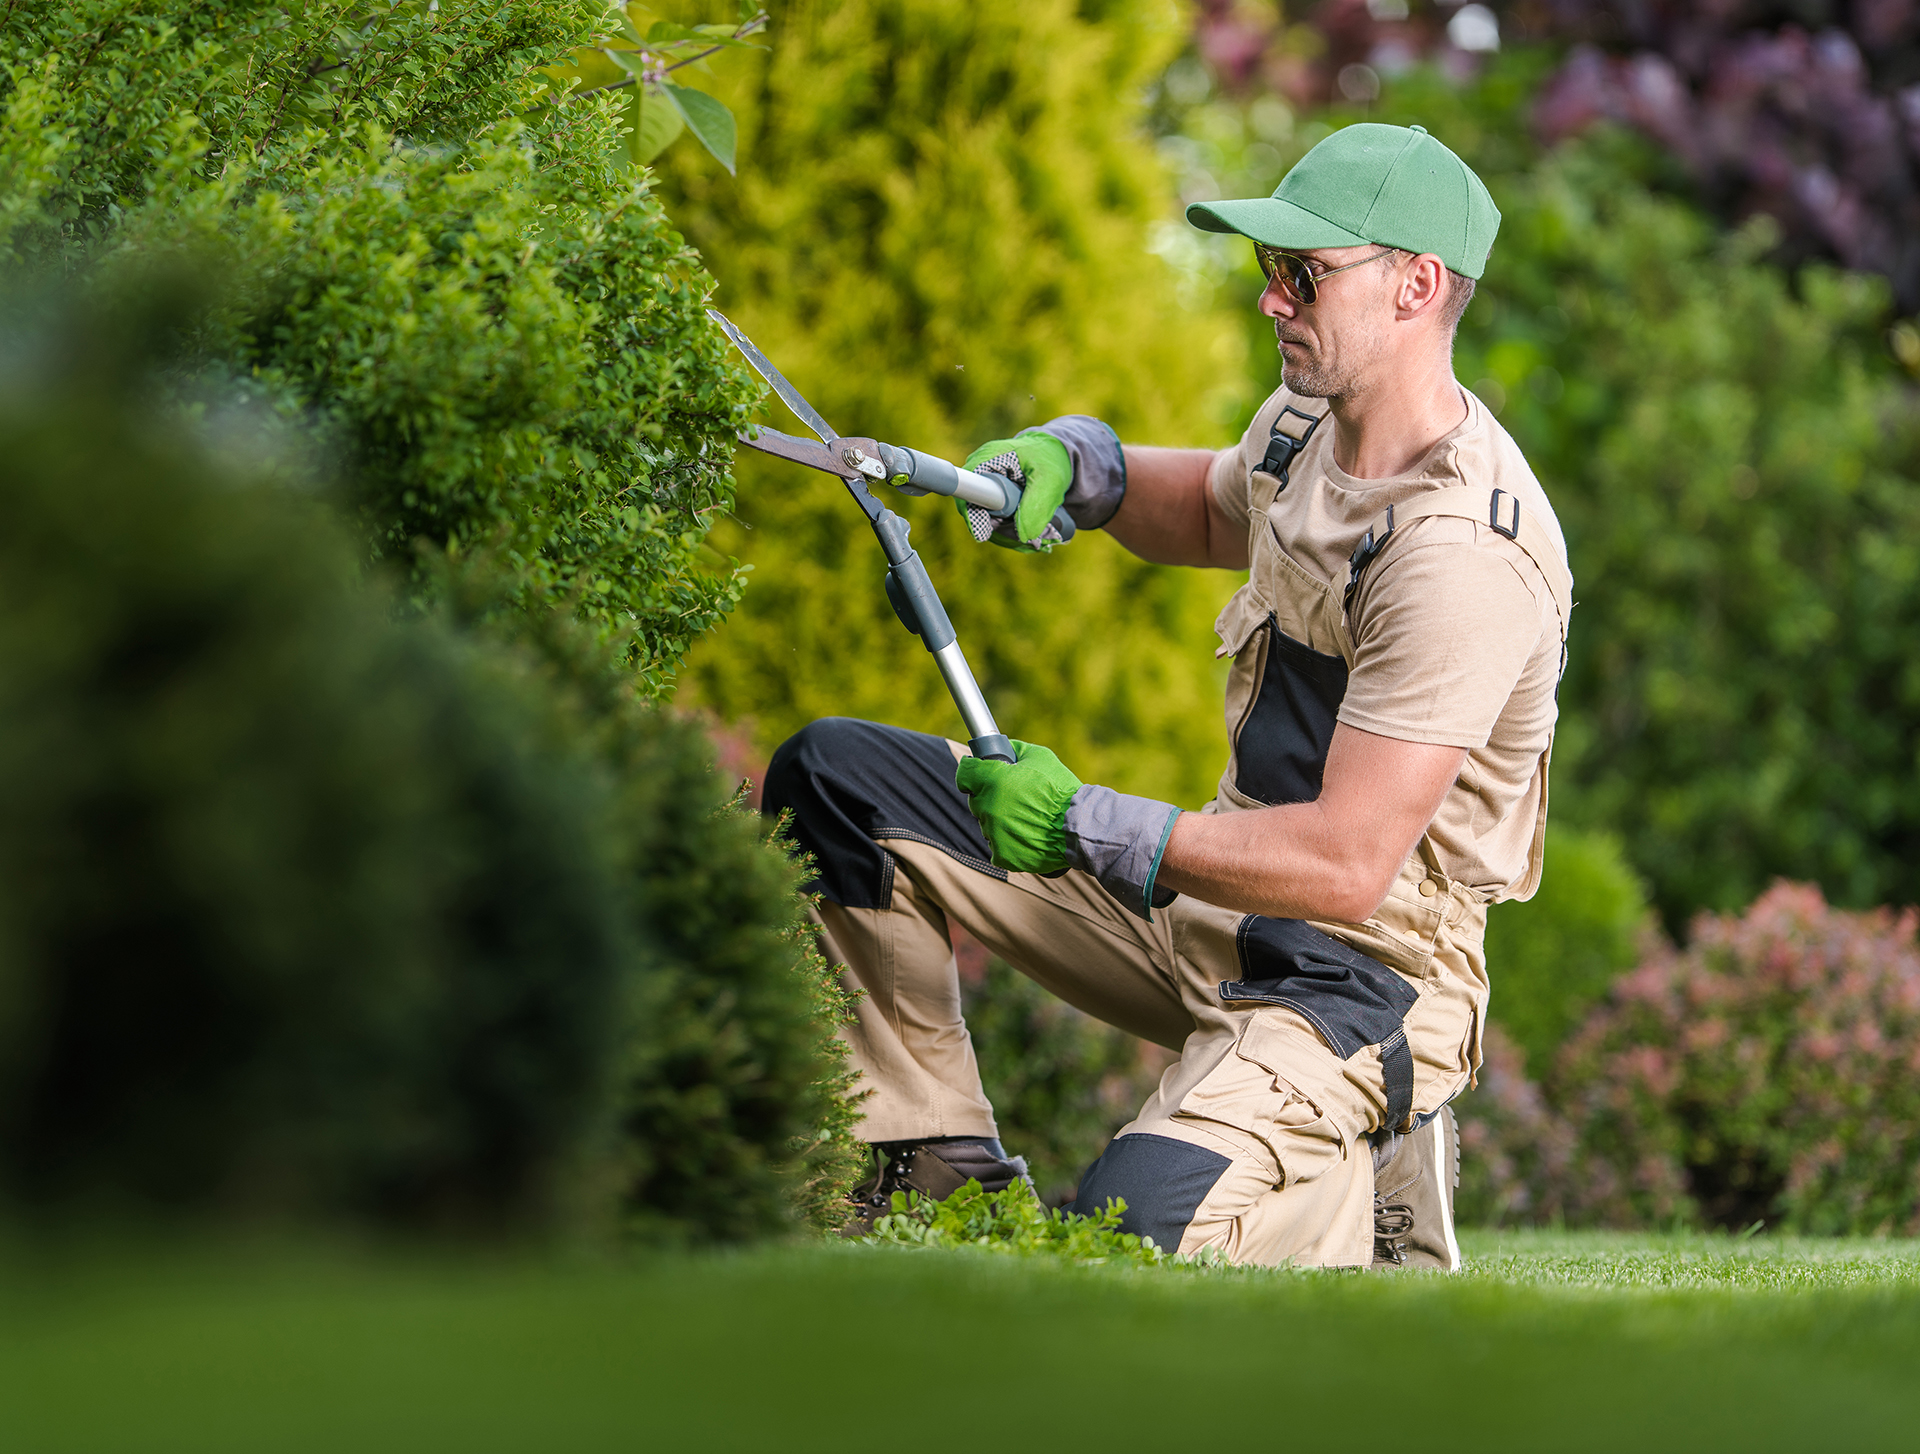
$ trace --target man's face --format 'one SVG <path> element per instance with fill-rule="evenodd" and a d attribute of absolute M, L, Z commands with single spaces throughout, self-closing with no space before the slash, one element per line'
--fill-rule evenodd
<path fill-rule="evenodd" d="M 1278 281 L 1270 281 L 1259 302 L 1260 311 L 1272 319 L 1283 362 L 1283 383 L 1302 397 L 1343 398 L 1358 392 L 1386 353 L 1401 254 L 1391 252 L 1377 262 L 1340 273 L 1318 288 L 1315 303 L 1304 305 Z M 1301 250 L 1295 254 L 1307 260 L 1317 275 L 1381 252 L 1377 246 Z"/>

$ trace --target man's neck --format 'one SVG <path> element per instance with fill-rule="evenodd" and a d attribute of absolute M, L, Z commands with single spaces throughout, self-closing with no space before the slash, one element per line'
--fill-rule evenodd
<path fill-rule="evenodd" d="M 1348 396 L 1329 400 L 1335 423 L 1334 457 L 1340 469 L 1360 480 L 1389 478 L 1410 472 L 1438 441 L 1461 425 L 1469 412 L 1463 391 L 1453 376 L 1450 353 L 1433 355 L 1417 370 L 1398 369 L 1382 376 L 1382 382 Z"/>

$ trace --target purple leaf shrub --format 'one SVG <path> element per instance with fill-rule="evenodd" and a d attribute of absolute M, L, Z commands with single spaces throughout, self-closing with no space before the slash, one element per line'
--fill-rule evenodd
<path fill-rule="evenodd" d="M 1663 948 L 1622 979 L 1562 1050 L 1553 1081 L 1554 1100 L 1578 1132 L 1578 1144 L 1562 1193 L 1567 1220 L 1631 1226 L 1685 1219 L 1738 1228 L 1755 1222 L 1816 1233 L 1920 1232 L 1920 959 L 1914 910 L 1851 912 L 1830 908 L 1814 886 L 1778 883 L 1740 916 L 1700 915 L 1686 949 Z"/>

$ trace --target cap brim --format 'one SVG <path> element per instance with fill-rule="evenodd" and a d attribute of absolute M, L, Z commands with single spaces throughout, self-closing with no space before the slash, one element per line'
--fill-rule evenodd
<path fill-rule="evenodd" d="M 1197 228 L 1217 233 L 1238 233 L 1260 243 L 1280 248 L 1299 249 L 1363 245 L 1370 241 L 1296 205 L 1275 197 L 1191 204 L 1186 210 L 1187 221 Z"/>

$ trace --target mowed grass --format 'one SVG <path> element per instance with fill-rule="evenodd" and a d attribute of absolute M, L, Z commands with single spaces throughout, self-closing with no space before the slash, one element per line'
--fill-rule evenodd
<path fill-rule="evenodd" d="M 244 1248 L 220 1254 L 8 1260 L 0 1277 L 0 1447 L 26 1451 L 1137 1449 L 1364 1447 L 1452 1450 L 1912 1450 L 1920 1440 L 1920 1248 L 1913 1243 L 1469 1232 L 1466 1276 L 1216 1272 L 1061 1267 L 984 1254 L 828 1247 L 644 1258 L 622 1263 L 456 1261 Z"/>

